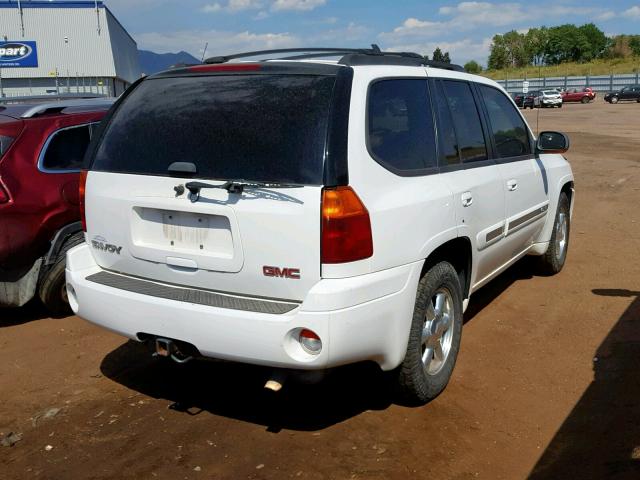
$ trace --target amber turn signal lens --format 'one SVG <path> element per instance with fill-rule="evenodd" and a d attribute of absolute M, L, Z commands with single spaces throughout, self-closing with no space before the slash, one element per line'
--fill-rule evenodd
<path fill-rule="evenodd" d="M 321 259 L 322 263 L 341 263 L 352 262 L 373 256 L 373 246 L 370 219 L 368 211 L 353 189 L 347 186 L 324 188 L 322 199 L 322 250 Z"/>

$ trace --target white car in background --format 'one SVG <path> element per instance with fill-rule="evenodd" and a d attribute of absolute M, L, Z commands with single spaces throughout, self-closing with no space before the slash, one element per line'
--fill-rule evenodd
<path fill-rule="evenodd" d="M 338 49 L 339 61 L 316 60 L 318 53 L 299 48 L 295 59 L 229 63 L 247 54 L 213 58 L 204 63 L 155 74 L 138 81 L 118 100 L 88 151 L 89 171 L 82 174 L 81 194 L 87 243 L 68 252 L 67 271 L 68 301 L 79 316 L 129 338 L 152 345 L 156 353 L 183 362 L 193 357 L 211 357 L 297 371 L 320 370 L 367 360 L 388 371 L 404 401 L 423 404 L 439 394 L 450 379 L 460 347 L 464 311 L 473 293 L 525 255 L 537 255 L 546 273 L 559 273 L 566 260 L 574 193 L 572 169 L 562 154 L 570 146 L 565 134 L 545 131 L 536 139 L 512 99 L 494 80 L 465 73 L 461 67 L 426 61 L 418 54 L 382 52 L 376 47 L 369 50 Z M 264 52 L 288 56 L 295 52 L 287 50 Z"/>
<path fill-rule="evenodd" d="M 557 107 L 562 109 L 563 103 L 562 96 L 560 92 L 556 89 L 550 90 L 544 90 L 540 91 L 538 96 L 534 99 L 534 103 L 535 107 L 550 108 Z"/>

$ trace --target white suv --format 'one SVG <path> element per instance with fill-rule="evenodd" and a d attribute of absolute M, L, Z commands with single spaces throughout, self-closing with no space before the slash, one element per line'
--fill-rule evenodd
<path fill-rule="evenodd" d="M 88 150 L 90 165 L 81 184 L 87 243 L 69 251 L 67 262 L 68 293 L 73 310 L 81 317 L 129 338 L 152 343 L 157 353 L 182 362 L 198 355 L 292 370 L 321 370 L 354 362 L 373 361 L 393 377 L 403 398 L 418 404 L 440 393 L 450 378 L 459 349 L 463 314 L 471 294 L 526 254 L 537 255 L 548 272 L 559 272 L 565 262 L 574 194 L 572 168 L 562 154 L 569 146 L 564 134 L 544 131 L 536 140 L 510 97 L 494 81 L 461 72 L 460 67 L 437 65 L 411 53 L 382 53 L 375 47 L 370 50 L 299 50 L 294 59 L 228 63 L 241 55 L 215 58 L 204 64 L 176 69 L 147 77 L 128 90 L 110 112 Z M 336 62 L 316 59 L 329 54 L 343 56 Z M 266 53 L 292 55 L 291 49 Z"/>

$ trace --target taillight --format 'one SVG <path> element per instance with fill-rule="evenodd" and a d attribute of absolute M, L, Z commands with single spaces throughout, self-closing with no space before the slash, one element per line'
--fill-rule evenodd
<path fill-rule="evenodd" d="M 10 201 L 10 198 L 7 190 L 1 180 L 0 181 L 0 204 L 7 203 Z"/>
<path fill-rule="evenodd" d="M 83 231 L 86 232 L 87 230 L 86 224 L 85 207 L 85 189 L 87 176 L 88 172 L 85 170 L 81 170 L 79 180 L 79 204 L 81 220 Z"/>
<path fill-rule="evenodd" d="M 344 187 L 324 188 L 322 198 L 322 223 L 321 262 L 330 264 L 351 262 L 364 259 L 373 255 L 373 246 L 370 219 L 367 209 L 351 187 L 345 186 Z"/>

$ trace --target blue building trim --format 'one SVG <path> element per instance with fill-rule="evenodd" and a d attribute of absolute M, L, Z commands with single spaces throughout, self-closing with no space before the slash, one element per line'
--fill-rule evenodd
<path fill-rule="evenodd" d="M 21 5 L 22 9 L 37 8 L 96 8 L 96 2 L 88 0 L 80 1 L 28 1 L 22 0 Z M 0 8 L 17 8 L 18 4 L 16 0 L 11 0 L 7 1 L 0 1 Z M 97 4 L 98 8 L 104 8 L 104 5 L 102 1 L 98 1 Z"/>

